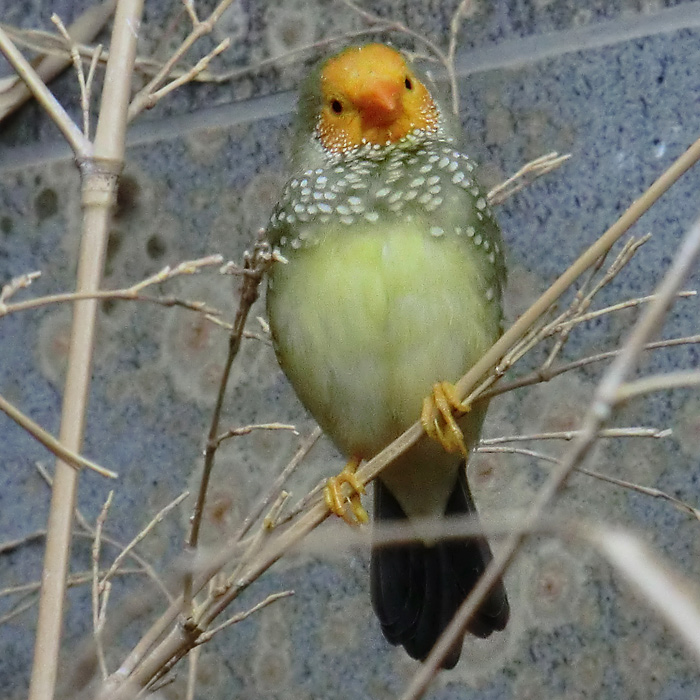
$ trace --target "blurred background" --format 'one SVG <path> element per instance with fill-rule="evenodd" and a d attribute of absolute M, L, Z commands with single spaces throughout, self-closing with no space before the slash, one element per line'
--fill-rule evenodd
<path fill-rule="evenodd" d="M 530 160 L 552 151 L 571 154 L 571 159 L 496 208 L 508 250 L 507 318 L 512 321 L 700 135 L 700 1 L 649 0 L 476 0 L 465 6 L 455 59 L 467 153 L 481 164 L 484 185 L 495 186 Z M 238 263 L 269 216 L 285 178 L 295 89 L 313 61 L 363 32 L 424 55 L 429 50 L 404 30 L 413 30 L 446 51 L 457 1 L 364 1 L 361 6 L 332 0 L 233 1 L 210 36 L 195 46 L 190 65 L 228 36 L 232 46 L 210 64 L 206 82 L 187 84 L 134 121 L 109 242 L 104 288 L 129 286 L 167 266 L 216 252 Z M 486 640 L 467 639 L 460 665 L 439 675 L 426 697 L 531 700 L 699 697 L 698 669 L 680 643 L 593 550 L 551 536 L 530 540 L 506 577 L 513 615 L 507 630 Z M 227 346 L 227 333 L 191 311 L 110 299 L 102 304 L 84 454 L 120 474 L 115 484 L 88 472 L 82 476 L 78 508 L 93 525 L 110 488 L 116 489 L 105 531 L 118 542 L 127 542 L 165 505 L 199 480 L 203 447 Z M 343 526 L 330 520 L 320 527 L 334 545 L 326 552 L 295 550 L 255 583 L 231 611 L 243 610 L 274 591 L 292 589 L 296 593 L 227 630 L 201 649 L 196 698 L 395 698 L 402 692 L 418 664 L 385 642 L 369 607 L 368 551 L 343 547 Z M 0 122 L 0 284 L 32 270 L 43 274 L 16 299 L 73 290 L 80 226 L 80 177 L 54 124 L 30 101 Z M 255 498 L 282 469 L 314 426 L 280 371 L 257 316 L 265 316 L 263 299 L 252 311 L 247 328 L 261 338 L 245 339 L 234 369 L 221 427 L 278 421 L 296 425 L 298 432 L 257 432 L 230 441 L 218 455 L 205 518 L 204 544 L 213 546 L 235 530 Z M 50 492 L 36 465 L 53 469 L 53 457 L 6 416 L 0 417 L 0 696 L 24 698 L 31 667 L 36 594 Z M 693 505 L 700 503 L 700 396 L 691 390 L 661 393 L 627 406 L 614 425 L 673 428 L 671 438 L 601 440 L 586 466 L 593 470 L 664 492 Z M 70 306 L 58 304 L 0 319 L 0 394 L 56 435 L 70 326 Z M 700 575 L 700 523 L 662 499 L 576 474 L 556 506 L 555 513 L 628 526 L 659 551 L 673 569 L 696 581 Z M 683 234 L 700 213 L 698 169 L 678 182 L 631 231 L 653 237 L 596 300 L 596 308 L 648 294 L 662 277 Z M 595 365 L 492 401 L 484 437 L 576 429 L 603 366 Z M 481 454 L 470 461 L 470 477 L 483 519 L 528 505 L 552 466 L 525 455 Z M 109 611 L 108 663 L 113 670 L 163 604 L 162 596 L 142 574 L 125 574 L 115 580 Z M 164 62 L 190 30 L 180 2 L 146 2 L 138 56 Z M 65 627 L 62 697 L 74 697 L 76 660 L 91 643 L 90 586 L 71 587 Z M 239 281 L 211 269 L 191 278 L 178 277 L 162 287 L 162 293 L 205 302 L 234 319 Z M 617 347 L 638 315 L 634 308 L 601 317 L 576 329 L 563 353 L 570 360 Z M 92 5 L 88 0 L 16 2 L 0 1 L 0 21 L 15 28 L 52 30 L 51 12 L 69 24 Z M 152 531 L 137 550 L 167 579 L 182 544 L 192 504 L 187 500 Z M 343 464 L 331 444 L 322 438 L 293 478 L 292 503 Z M 645 373 L 699 365 L 697 344 L 646 354 Z M 698 301 L 680 299 L 668 317 L 664 338 L 698 334 Z M 77 120 L 80 113 L 76 73 L 67 69 L 50 87 Z M 90 569 L 91 537 L 75 535 L 72 572 L 78 577 Z M 173 683 L 160 690 L 164 698 L 184 697 L 184 664 Z M 515 374 L 542 362 L 547 350 L 538 348 Z M 124 614 L 136 597 L 147 606 L 136 617 Z M 557 456 L 565 447 L 540 443 L 541 451 Z M 380 20 L 392 20 L 404 27 L 388 33 Z M 197 1 L 200 18 L 215 5 Z M 105 543 L 104 554 L 109 561 L 119 550 Z M 11 68 L 0 59 L 0 76 L 11 76 Z M 108 42 L 109 21 L 97 40 Z M 699 273 L 685 287 L 698 288 Z"/>

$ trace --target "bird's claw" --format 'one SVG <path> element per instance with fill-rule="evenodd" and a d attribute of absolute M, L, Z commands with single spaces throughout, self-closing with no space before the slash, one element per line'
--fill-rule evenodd
<path fill-rule="evenodd" d="M 464 440 L 464 435 L 456 421 L 455 416 L 459 417 L 470 411 L 470 406 L 459 399 L 454 385 L 448 382 L 439 382 L 433 386 L 431 394 L 424 399 L 421 414 L 421 423 L 427 435 L 441 444 L 446 451 L 452 453 L 460 453 L 467 457 L 468 452 Z"/>
<path fill-rule="evenodd" d="M 337 476 L 329 478 L 324 489 L 324 499 L 329 510 L 352 526 L 367 523 L 369 517 L 361 502 L 361 494 L 365 493 L 365 488 L 358 479 L 355 473 L 361 461 L 359 458 L 352 458 Z M 342 486 L 346 483 L 354 490 L 350 496 L 343 495 Z M 346 508 L 348 503 L 350 507 Z"/>

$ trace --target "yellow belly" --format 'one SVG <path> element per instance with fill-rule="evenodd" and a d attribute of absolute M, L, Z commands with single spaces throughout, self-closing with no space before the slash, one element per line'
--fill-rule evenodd
<path fill-rule="evenodd" d="M 294 251 L 289 264 L 276 263 L 269 278 L 268 309 L 278 358 L 301 400 L 338 447 L 348 455 L 370 458 L 418 419 L 422 401 L 437 380 L 455 381 L 485 352 L 499 334 L 498 301 L 487 298 L 488 280 L 477 256 L 472 255 L 470 246 L 458 236 L 431 237 L 421 226 L 410 226 L 404 221 L 390 225 L 354 227 L 351 234 L 341 230 L 314 247 Z M 474 413 L 475 432 L 480 429 L 481 411 Z"/>

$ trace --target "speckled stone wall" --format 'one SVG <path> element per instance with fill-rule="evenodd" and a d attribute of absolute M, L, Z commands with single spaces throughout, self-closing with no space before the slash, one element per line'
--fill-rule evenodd
<path fill-rule="evenodd" d="M 508 318 L 512 320 L 700 134 L 700 3 L 653 0 L 474 0 L 464 22 L 458 59 L 462 117 L 469 147 L 490 186 L 547 151 L 572 152 L 570 162 L 497 208 L 509 252 Z M 123 183 L 109 242 L 104 287 L 119 287 L 139 280 L 170 264 L 215 252 L 238 261 L 267 217 L 284 181 L 292 94 L 307 67 L 302 62 L 244 74 L 222 85 L 194 85 L 178 92 L 134 124 Z M 440 675 L 428 694 L 433 700 L 684 698 L 700 694 L 697 669 L 679 642 L 592 550 L 544 536 L 529 543 L 507 576 L 513 618 L 505 632 L 484 640 L 468 639 L 458 668 Z M 142 304 L 109 301 L 102 308 L 84 453 L 121 473 L 107 528 L 114 538 L 127 541 L 165 504 L 196 481 L 216 384 L 226 351 L 226 334 L 192 313 Z M 293 553 L 253 586 L 236 610 L 282 588 L 296 593 L 216 638 L 201 651 L 199 698 L 393 698 L 401 693 L 417 664 L 386 644 L 370 611 L 367 552 L 342 548 L 343 527 L 325 523 L 333 553 Z M 38 295 L 73 288 L 80 216 L 78 176 L 52 123 L 31 103 L 0 127 L 0 283 L 29 270 L 43 271 L 29 293 Z M 672 427 L 674 436 L 663 440 L 602 441 L 587 465 L 596 471 L 663 490 L 696 506 L 700 500 L 700 399 L 695 391 L 660 394 L 625 409 L 616 424 Z M 0 393 L 53 433 L 57 432 L 70 317 L 67 306 L 54 306 L 0 319 Z M 314 41 L 366 26 L 346 5 L 327 1 L 242 2 L 233 3 L 202 52 L 228 35 L 233 45 L 214 67 L 234 71 Z M 640 533 L 678 570 L 697 582 L 700 571 L 698 523 L 664 502 L 576 474 L 554 511 L 627 525 Z M 228 444 L 217 462 L 203 540 L 213 545 L 236 527 L 252 500 L 289 460 L 300 439 L 288 433 L 256 433 Z M 633 230 L 654 235 L 598 302 L 602 305 L 649 292 L 668 266 L 679 239 L 698 214 L 700 176 L 694 170 L 672 189 Z M 44 528 L 50 493 L 33 465 L 52 463 L 47 453 L 5 416 L 0 416 L 0 543 Z M 527 391 L 494 400 L 485 428 L 487 437 L 576 428 L 600 370 L 590 368 Z M 235 366 L 223 422 L 231 425 L 290 420 L 306 435 L 313 427 L 279 370 L 270 346 L 248 339 Z M 469 472 L 484 522 L 498 509 L 527 506 L 546 476 L 548 467 L 526 456 L 475 456 Z M 0 627 L 0 687 L 4 698 L 24 698 L 29 675 L 35 606 Z M 390 16 L 444 46 L 455 1 L 407 1 L 363 4 L 380 16 Z M 147 3 L 140 53 L 165 57 L 185 34 L 178 3 Z M 565 356 L 575 358 L 615 347 L 636 317 L 632 310 L 591 323 L 571 337 Z M 165 292 L 205 301 L 233 317 L 237 283 L 212 272 L 170 282 Z M 42 538 L 0 555 L 0 589 L 36 581 L 41 573 Z M 25 27 L 49 27 L 51 11 L 70 22 L 89 2 L 14 3 L 0 9 L 1 21 Z M 159 569 L 180 550 L 190 506 L 165 519 L 139 549 Z M 66 622 L 66 670 L 89 635 L 89 589 L 71 589 Z M 321 441 L 292 483 L 294 499 L 343 463 L 331 445 Z M 647 356 L 644 371 L 698 366 L 697 347 L 685 346 Z M 80 509 L 93 522 L 111 486 L 90 473 L 81 478 Z M 698 302 L 680 301 L 663 332 L 668 336 L 698 334 Z M 137 590 L 151 594 L 144 580 L 125 577 L 116 581 L 111 606 L 117 619 Z M 115 631 L 113 664 L 137 637 L 142 619 Z M 75 77 L 68 72 L 51 86 L 76 115 Z M 90 539 L 76 538 L 73 571 L 89 568 Z M 25 600 L 15 595 L 0 597 L 0 617 Z M 182 698 L 184 671 L 161 695 Z M 264 306 L 258 302 L 248 326 L 257 333 Z"/>

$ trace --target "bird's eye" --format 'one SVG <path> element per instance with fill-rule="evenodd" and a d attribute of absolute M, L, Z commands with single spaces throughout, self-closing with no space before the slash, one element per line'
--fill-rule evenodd
<path fill-rule="evenodd" d="M 342 113 L 343 109 L 343 107 L 340 101 L 334 98 L 331 102 L 331 107 L 333 111 L 337 114 L 338 114 Z"/>
<path fill-rule="evenodd" d="M 406 89 L 411 90 L 412 90 L 413 85 L 411 79 L 408 77 L 406 77 L 405 80 L 405 85 Z"/>

